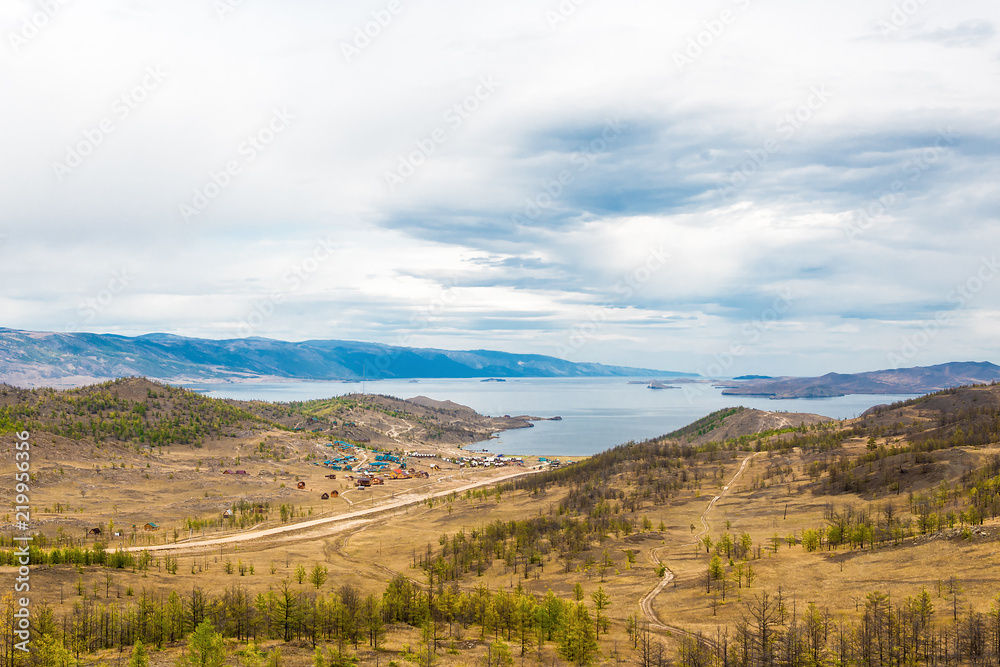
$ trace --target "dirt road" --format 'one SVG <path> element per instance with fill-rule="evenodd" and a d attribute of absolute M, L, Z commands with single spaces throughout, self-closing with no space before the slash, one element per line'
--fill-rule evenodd
<path fill-rule="evenodd" d="M 653 609 L 653 601 L 675 578 L 674 573 L 664 565 L 665 569 L 664 575 L 655 587 L 640 600 L 640 607 L 649 624 L 650 628 L 654 630 L 668 631 L 697 639 L 708 646 L 715 646 L 713 641 L 690 632 L 681 628 L 663 623 L 658 617 Z M 746 457 L 732 479 L 723 488 L 719 495 L 712 498 L 705 510 L 701 515 L 700 520 L 705 528 L 695 536 L 695 541 L 681 546 L 691 546 L 696 544 L 710 529 L 707 519 L 709 514 L 719 500 L 725 496 L 736 481 L 745 470 L 751 460 L 761 452 L 757 452 Z M 663 565 L 655 553 L 664 547 L 655 547 L 648 552 L 648 556 L 655 565 Z"/>
<path fill-rule="evenodd" d="M 519 477 L 541 472 L 545 468 L 539 468 L 515 472 L 497 477 L 482 480 L 461 486 L 392 501 L 366 509 L 349 511 L 339 515 L 309 520 L 277 527 L 233 534 L 216 538 L 184 541 L 168 544 L 125 548 L 126 551 L 140 552 L 146 550 L 151 552 L 191 550 L 233 543 L 242 543 L 252 540 L 304 531 L 328 524 L 345 524 L 337 528 L 355 527 L 373 520 L 375 516 L 386 511 L 425 502 L 429 498 L 437 498 L 484 486 L 488 486 Z M 440 478 L 440 482 L 454 477 L 449 476 Z"/>

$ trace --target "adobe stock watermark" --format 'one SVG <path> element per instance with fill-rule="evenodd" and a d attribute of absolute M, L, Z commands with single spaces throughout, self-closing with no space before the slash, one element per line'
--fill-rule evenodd
<path fill-rule="evenodd" d="M 564 169 L 550 179 L 542 179 L 540 192 L 526 198 L 524 207 L 510 216 L 511 222 L 515 225 L 526 225 L 539 219 L 545 210 L 552 208 L 555 203 L 576 180 L 583 173 L 592 168 L 599 158 L 624 132 L 627 127 L 617 116 L 615 119 L 606 121 L 606 125 L 600 135 L 578 149 L 571 157 L 569 161 L 576 169 Z"/>
<path fill-rule="evenodd" d="M 956 305 L 954 309 L 937 311 L 932 319 L 922 324 L 919 331 L 909 336 L 903 336 L 898 349 L 888 354 L 889 363 L 895 368 L 911 362 L 921 351 L 935 339 L 942 329 L 949 325 L 955 318 L 958 311 L 970 304 L 985 287 L 996 278 L 1000 270 L 1000 262 L 995 254 L 990 257 L 982 257 L 979 266 L 966 280 L 956 285 L 947 296 L 947 301 Z"/>
<path fill-rule="evenodd" d="M 396 16 L 401 13 L 403 6 L 400 0 L 389 0 L 385 7 L 371 12 L 371 20 L 366 21 L 363 25 L 356 27 L 351 41 L 341 41 L 340 50 L 349 65 L 354 58 L 361 55 L 393 22 Z"/>
<path fill-rule="evenodd" d="M 416 173 L 437 151 L 443 145 L 450 139 L 449 129 L 438 126 L 424 138 L 415 140 L 415 149 L 404 155 L 399 155 L 396 169 L 385 171 L 383 176 L 390 194 L 395 194 L 397 188 Z M 442 118 L 451 132 L 456 131 L 476 113 L 484 102 L 491 98 L 501 85 L 490 76 L 482 76 L 472 93 L 450 107 L 443 113 Z"/>
<path fill-rule="evenodd" d="M 282 276 L 281 286 L 266 297 L 257 301 L 252 310 L 238 325 L 237 332 L 240 337 L 247 337 L 273 316 L 278 306 L 286 301 L 288 296 L 299 291 L 302 287 L 332 256 L 337 247 L 331 234 L 324 239 L 317 239 L 308 255 L 288 268 Z"/>
<path fill-rule="evenodd" d="M 30 545 L 34 537 L 26 534 L 30 527 L 30 486 L 31 480 L 30 467 L 31 453 L 30 434 L 27 430 L 16 434 L 14 461 L 15 466 L 14 489 L 15 528 L 23 534 L 11 538 L 20 545 L 13 553 L 18 567 L 14 589 L 15 593 L 30 593 Z M 16 599 L 16 609 L 13 613 L 11 643 L 19 651 L 28 652 L 31 637 L 30 618 L 30 597 L 21 597 Z M 22 641 L 13 643 L 15 637 Z"/>
<path fill-rule="evenodd" d="M 271 145 L 273 141 L 289 127 L 295 116 L 285 108 L 273 110 L 272 115 L 259 130 L 249 135 L 237 148 L 236 155 L 218 169 L 209 172 L 207 180 L 201 186 L 194 188 L 190 202 L 179 203 L 179 213 L 184 223 L 188 223 L 200 214 L 232 184 L 235 177 L 242 173 L 244 167 L 250 164 Z"/>
<path fill-rule="evenodd" d="M 449 281 L 444 284 L 443 292 L 417 311 L 409 320 L 410 327 L 405 332 L 398 335 L 393 342 L 391 348 L 382 352 L 375 361 L 375 367 L 383 373 L 387 372 L 391 366 L 393 360 L 401 354 L 406 348 L 411 347 L 417 334 L 427 330 L 434 323 L 441 320 L 444 314 L 459 298 L 461 294 L 461 289 L 454 281 Z"/>
<path fill-rule="evenodd" d="M 81 321 L 89 324 L 94 322 L 98 317 L 114 303 L 115 299 L 129 287 L 133 280 L 127 269 L 123 268 L 119 270 L 113 271 L 105 287 L 93 295 L 86 298 L 78 304 L 77 314 Z M 63 329 L 67 333 L 79 331 L 79 321 L 72 323 L 67 323 Z"/>
<path fill-rule="evenodd" d="M 555 30 L 562 24 L 568 21 L 571 17 L 575 15 L 578 8 L 587 3 L 590 0 L 561 0 L 555 8 L 546 10 L 545 16 L 551 30 Z"/>
<path fill-rule="evenodd" d="M 816 113 L 820 111 L 833 96 L 825 83 L 818 86 L 812 86 L 804 102 L 792 111 L 783 114 L 775 123 L 775 136 L 769 136 L 758 149 L 746 150 L 747 156 L 737 169 L 731 172 L 725 183 L 716 189 L 724 200 L 734 196 L 738 190 L 747 184 L 751 178 L 764 168 L 773 156 L 781 150 L 788 141 L 792 140 L 798 131 L 813 119 Z"/>
<path fill-rule="evenodd" d="M 84 163 L 108 137 L 119 127 L 119 123 L 123 122 L 133 114 L 167 78 L 168 73 L 158 65 L 151 65 L 146 68 L 140 81 L 120 95 L 111 105 L 109 113 L 94 125 L 83 130 L 81 139 L 73 143 L 67 144 L 63 158 L 52 162 L 53 171 L 60 182 Z"/>
<path fill-rule="evenodd" d="M 244 0 L 213 0 L 213 8 L 219 20 L 225 20 L 227 16 L 239 8 L 244 5 Z"/>
<path fill-rule="evenodd" d="M 613 287 L 613 291 L 618 295 L 613 305 L 592 308 L 587 314 L 586 320 L 575 323 L 570 329 L 565 343 L 556 343 L 557 352 L 565 358 L 579 351 L 603 329 L 611 318 L 615 309 L 623 307 L 630 300 L 647 284 L 654 274 L 666 266 L 670 255 L 661 246 L 657 248 L 650 248 L 645 259 L 631 271 L 625 273 Z"/>
<path fill-rule="evenodd" d="M 8 40 L 15 54 L 19 54 L 22 48 L 41 33 L 55 18 L 61 11 L 64 6 L 68 4 L 70 0 L 38 0 L 39 9 L 24 17 L 21 22 L 20 28 L 17 32 L 12 31 L 8 33 Z"/>
<path fill-rule="evenodd" d="M 907 189 L 907 182 L 914 184 L 920 181 L 924 174 L 937 164 L 960 137 L 950 127 L 945 130 L 940 130 L 932 145 L 922 149 L 918 155 L 908 160 L 903 167 L 903 174 L 909 177 L 908 179 L 898 178 L 893 180 L 886 189 L 874 192 L 874 198 L 867 204 L 853 213 L 851 221 L 843 227 L 847 240 L 853 242 L 874 226 L 877 219 L 884 215 L 901 200 Z"/>
<path fill-rule="evenodd" d="M 927 2 L 927 0 L 904 0 L 904 2 L 898 4 L 894 4 L 891 12 L 888 18 L 879 20 L 875 25 L 884 39 L 888 37 L 899 30 L 911 20 Z"/>
<path fill-rule="evenodd" d="M 679 72 L 683 73 L 686 68 L 697 60 L 720 39 L 727 30 L 739 18 L 739 13 L 729 8 L 720 11 L 717 17 L 703 21 L 703 29 L 696 34 L 688 38 L 686 45 L 683 49 L 674 51 L 673 57 L 674 63 Z M 752 0 L 732 0 L 732 4 L 736 6 L 740 11 L 746 11 L 751 6 Z"/>
<path fill-rule="evenodd" d="M 741 325 L 739 337 L 731 342 L 726 350 L 713 356 L 713 362 L 697 372 L 704 378 L 715 378 L 728 376 L 738 360 L 748 353 L 749 347 L 755 344 L 780 321 L 785 317 L 794 304 L 794 296 L 790 288 L 783 288 L 778 291 L 770 305 L 757 316 Z M 705 384 L 683 384 L 683 390 L 688 401 L 693 401 L 711 389 Z"/>

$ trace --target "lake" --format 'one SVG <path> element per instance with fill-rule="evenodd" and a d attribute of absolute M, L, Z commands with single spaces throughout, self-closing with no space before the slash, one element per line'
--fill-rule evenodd
<path fill-rule="evenodd" d="M 422 395 L 437 400 L 452 400 L 487 415 L 530 415 L 542 417 L 562 416 L 562 420 L 535 422 L 535 428 L 506 431 L 485 446 L 495 453 L 570 456 L 590 455 L 628 441 L 648 439 L 676 430 L 718 409 L 740 405 L 761 410 L 814 413 L 838 419 L 855 417 L 874 405 L 909 399 L 913 395 L 854 395 L 836 398 L 771 400 L 766 398 L 722 395 L 720 390 L 706 384 L 680 385 L 681 389 L 650 390 L 643 384 L 628 384 L 629 380 L 642 378 L 510 378 L 503 382 L 483 382 L 478 379 L 448 379 L 367 381 L 364 385 L 364 392 L 406 398 Z M 291 382 L 285 383 L 237 384 L 232 383 L 183 385 L 212 397 L 247 400 L 286 401 L 308 400 L 362 392 L 362 382 Z"/>

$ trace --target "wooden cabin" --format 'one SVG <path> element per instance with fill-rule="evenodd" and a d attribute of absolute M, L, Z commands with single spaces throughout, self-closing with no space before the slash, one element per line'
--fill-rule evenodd
<path fill-rule="evenodd" d="M 307 484 L 303 481 L 299 481 L 297 484 L 297 488 L 301 490 L 301 489 L 305 489 L 306 485 Z"/>
<path fill-rule="evenodd" d="M 94 527 L 89 530 L 88 533 L 89 534 L 93 535 L 98 536 L 102 534 L 102 530 L 98 527 Z"/>
<path fill-rule="evenodd" d="M 158 524 L 152 522 L 148 522 L 143 526 L 143 530 L 149 532 L 155 531 L 159 529 Z"/>

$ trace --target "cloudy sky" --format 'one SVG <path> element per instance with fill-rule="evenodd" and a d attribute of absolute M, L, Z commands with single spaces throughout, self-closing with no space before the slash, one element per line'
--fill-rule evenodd
<path fill-rule="evenodd" d="M 1000 256 L 1000 7 L 995 2 L 723 0 L 716 2 L 568 0 L 364 0 L 348 3 L 251 0 L 9 0 L 0 5 L 0 148 L 0 327 L 141 334 L 160 331 L 199 337 L 339 338 L 457 349 L 484 348 L 695 372 L 808 374 L 975 360 L 999 361 Z"/>

